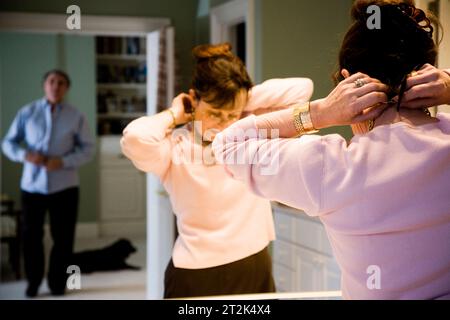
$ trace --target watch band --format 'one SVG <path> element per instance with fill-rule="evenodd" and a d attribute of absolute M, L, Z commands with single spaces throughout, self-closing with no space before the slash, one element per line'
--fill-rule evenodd
<path fill-rule="evenodd" d="M 306 102 L 308 103 L 300 104 L 294 107 L 293 112 L 293 116 L 294 124 L 298 134 L 297 137 L 306 134 L 318 133 L 318 130 L 314 128 L 311 118 L 310 111 L 310 102 Z"/>

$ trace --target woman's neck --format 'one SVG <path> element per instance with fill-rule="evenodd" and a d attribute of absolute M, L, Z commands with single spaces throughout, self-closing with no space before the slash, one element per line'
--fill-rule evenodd
<path fill-rule="evenodd" d="M 432 123 L 438 122 L 439 120 L 428 115 L 421 109 L 415 109 L 401 108 L 398 113 L 395 107 L 389 107 L 375 120 L 374 127 L 380 126 L 388 124 L 393 124 L 399 122 L 404 122 L 416 126 Z"/>

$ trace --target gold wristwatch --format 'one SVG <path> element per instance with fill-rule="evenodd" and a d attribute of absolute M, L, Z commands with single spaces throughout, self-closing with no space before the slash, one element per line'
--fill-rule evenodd
<path fill-rule="evenodd" d="M 171 116 L 173 121 L 171 127 L 170 125 L 170 129 L 172 129 L 176 127 L 177 126 L 176 122 L 176 118 L 174 113 L 173 110 L 172 110 L 169 108 L 165 110 L 165 111 L 169 112 Z"/>
<path fill-rule="evenodd" d="M 294 124 L 298 134 L 296 137 L 306 134 L 311 134 L 319 132 L 315 129 L 312 123 L 310 112 L 310 102 L 306 102 L 308 103 L 300 104 L 294 107 L 293 112 L 293 116 Z"/>

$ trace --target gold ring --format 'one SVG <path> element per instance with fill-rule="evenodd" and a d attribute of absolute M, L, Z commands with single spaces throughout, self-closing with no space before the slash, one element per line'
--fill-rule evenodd
<path fill-rule="evenodd" d="M 364 87 L 363 86 L 367 83 L 362 79 L 358 79 L 353 83 L 355 83 L 355 87 L 358 88 Z"/>

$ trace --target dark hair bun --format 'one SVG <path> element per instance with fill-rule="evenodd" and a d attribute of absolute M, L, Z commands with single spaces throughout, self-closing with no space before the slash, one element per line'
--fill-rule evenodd
<path fill-rule="evenodd" d="M 213 45 L 200 45 L 195 47 L 192 52 L 194 57 L 196 60 L 211 59 L 222 58 L 226 58 L 230 59 L 233 58 L 233 54 L 231 50 L 232 48 L 231 44 L 227 43 L 221 43 L 223 44 Z"/>
<path fill-rule="evenodd" d="M 241 59 L 233 54 L 229 42 L 216 45 L 208 45 L 210 44 L 196 46 L 192 51 L 195 62 L 194 71 L 192 81 L 192 88 L 195 92 L 197 98 L 211 104 L 215 107 L 229 106 L 233 105 L 237 94 L 242 90 L 249 91 L 253 84 Z"/>
<path fill-rule="evenodd" d="M 429 16 L 423 11 L 415 7 L 413 1 L 387 0 L 356 0 L 351 11 L 353 22 L 345 37 L 340 51 L 339 64 L 339 70 L 346 69 L 352 74 L 358 72 L 363 72 L 377 79 L 390 86 L 394 95 L 403 82 L 407 74 L 427 63 L 435 64 L 437 53 L 437 49 L 432 36 L 433 30 Z M 374 14 L 366 11 L 372 4 L 380 8 L 380 28 L 369 28 L 367 21 Z M 337 71 L 335 78 L 338 82 L 342 78 Z"/>
<path fill-rule="evenodd" d="M 356 0 L 352 8 L 351 13 L 352 19 L 355 21 L 366 24 L 368 19 L 372 14 L 367 12 L 367 10 L 370 6 L 375 5 L 379 7 L 381 12 L 381 18 L 384 23 L 382 27 L 386 29 L 393 27 L 400 30 L 409 27 L 414 27 L 427 33 L 429 37 L 432 37 L 433 29 L 432 24 L 426 13 L 422 10 L 414 6 L 414 1 L 410 0 Z M 398 26 L 400 22 L 402 25 Z"/>

